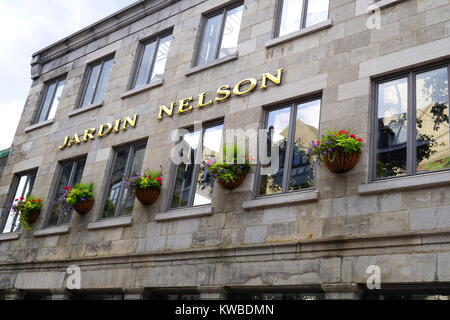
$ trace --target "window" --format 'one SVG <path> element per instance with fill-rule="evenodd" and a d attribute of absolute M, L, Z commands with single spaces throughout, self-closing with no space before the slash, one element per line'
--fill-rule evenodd
<path fill-rule="evenodd" d="M 124 177 L 128 177 L 141 174 L 143 161 L 145 153 L 146 143 L 139 143 L 116 150 L 108 187 L 107 188 L 107 197 L 105 201 L 102 214 L 102 218 L 112 218 L 122 216 L 127 216 L 131 215 L 134 205 L 134 197 L 130 197 L 128 190 L 123 186 Z"/>
<path fill-rule="evenodd" d="M 42 103 L 39 109 L 39 111 L 36 117 L 35 124 L 43 122 L 54 118 L 57 108 L 61 99 L 62 94 L 65 83 L 65 78 L 60 78 L 50 82 L 45 85 L 45 93 L 43 97 Z"/>
<path fill-rule="evenodd" d="M 222 142 L 223 124 L 219 124 L 210 126 L 197 131 L 192 131 L 184 135 L 179 143 L 183 144 L 183 150 L 190 150 L 190 154 L 187 155 L 180 151 L 180 155 L 186 161 L 176 167 L 169 208 L 173 209 L 211 204 L 214 181 L 209 175 L 206 166 L 200 164 L 204 164 L 210 162 L 218 156 L 221 151 Z"/>
<path fill-rule="evenodd" d="M 278 160 L 279 158 L 279 164 L 277 173 L 270 167 L 277 167 L 271 163 L 260 166 L 258 196 L 296 191 L 313 187 L 314 181 L 314 170 L 307 157 L 307 151 L 310 140 L 316 140 L 318 136 L 321 105 L 321 99 L 316 98 L 314 99 L 299 103 L 295 103 L 268 111 L 265 127 L 267 131 L 267 154 L 270 158 L 273 150 L 279 149 Z"/>
<path fill-rule="evenodd" d="M 279 9 L 279 18 L 277 34 L 279 37 L 322 22 L 328 19 L 329 0 L 280 0 Z"/>
<path fill-rule="evenodd" d="M 101 102 L 103 98 L 105 92 L 113 62 L 113 57 L 109 57 L 101 60 L 89 66 L 88 70 L 88 74 L 84 91 L 81 107 L 83 107 L 97 103 Z"/>
<path fill-rule="evenodd" d="M 448 70 L 450 65 L 446 64 L 430 69 L 420 69 L 405 73 L 393 78 L 376 82 L 375 107 L 376 120 L 374 124 L 376 141 L 374 143 L 375 149 L 373 163 L 373 178 L 376 179 L 408 175 L 446 169 L 450 168 L 449 129 L 448 107 L 449 103 L 448 87 L 449 75 Z"/>
<path fill-rule="evenodd" d="M 204 25 L 196 63 L 197 66 L 203 65 L 213 61 L 230 55 L 236 52 L 243 10 L 243 3 L 238 3 L 240 4 L 228 7 L 205 17 Z"/>
<path fill-rule="evenodd" d="M 164 72 L 167 59 L 172 38 L 172 34 L 166 34 L 157 37 L 148 42 L 142 44 L 142 45 L 138 67 L 132 88 L 134 88 L 151 83 L 151 82 L 163 79 Z"/>
<path fill-rule="evenodd" d="M 73 186 L 81 181 L 81 180 L 85 165 L 85 159 L 71 161 L 61 164 L 59 169 L 58 178 L 56 185 L 56 189 L 52 198 L 55 201 L 63 195 L 65 186 Z M 51 209 L 50 214 L 47 221 L 47 226 L 54 226 L 61 225 L 69 223 L 71 215 L 71 212 L 59 212 L 54 204 Z"/>
<path fill-rule="evenodd" d="M 36 178 L 37 170 L 29 173 L 23 174 L 15 177 L 13 182 L 12 191 L 11 195 L 8 198 L 8 204 L 0 222 L 0 230 L 4 233 L 8 233 L 15 232 L 19 230 L 19 214 L 12 210 L 9 204 L 13 202 L 15 199 L 19 199 L 22 197 L 26 198 L 32 192 L 34 184 Z"/>

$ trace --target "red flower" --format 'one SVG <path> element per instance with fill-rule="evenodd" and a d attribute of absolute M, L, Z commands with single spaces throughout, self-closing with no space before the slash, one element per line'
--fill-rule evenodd
<path fill-rule="evenodd" d="M 156 180 L 158 183 L 162 184 L 162 181 L 161 177 L 157 177 Z"/>
<path fill-rule="evenodd" d="M 357 141 L 362 142 L 363 142 L 363 139 L 362 138 L 358 138 Z"/>
<path fill-rule="evenodd" d="M 319 145 L 321 143 L 320 139 L 319 141 L 318 139 L 316 143 Z"/>
<path fill-rule="evenodd" d="M 16 202 L 20 200 L 19 199 L 15 199 Z"/>
<path fill-rule="evenodd" d="M 21 201 L 24 200 L 24 197 L 21 197 L 20 199 Z"/>
<path fill-rule="evenodd" d="M 352 137 L 350 138 L 356 139 L 356 135 L 353 134 L 349 136 Z"/>
<path fill-rule="evenodd" d="M 69 190 L 70 188 L 71 187 L 68 186 L 64 187 L 64 190 Z"/>

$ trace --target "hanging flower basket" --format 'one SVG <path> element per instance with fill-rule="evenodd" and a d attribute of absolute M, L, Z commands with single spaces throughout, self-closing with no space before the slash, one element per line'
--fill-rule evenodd
<path fill-rule="evenodd" d="M 235 181 L 230 181 L 228 182 L 221 179 L 218 179 L 219 184 L 224 188 L 230 190 L 232 190 L 241 186 L 245 179 L 247 175 L 247 173 L 240 173 L 242 174 L 237 174 L 235 179 L 233 180 Z"/>
<path fill-rule="evenodd" d="M 92 199 L 88 200 L 80 200 L 76 203 L 73 206 L 74 210 L 80 214 L 80 215 L 84 215 L 88 213 L 92 208 L 94 204 L 94 200 Z"/>
<path fill-rule="evenodd" d="M 251 162 L 255 160 L 247 155 L 247 154 L 240 152 L 237 144 L 232 144 L 227 146 L 223 146 L 222 154 L 224 159 L 218 162 L 215 158 L 211 158 L 204 162 L 202 168 L 203 172 L 203 176 L 209 177 L 217 181 L 224 189 L 232 190 L 241 186 L 251 169 Z"/>
<path fill-rule="evenodd" d="M 324 157 L 324 163 L 331 172 L 339 174 L 348 172 L 356 166 L 359 161 L 360 157 L 360 152 L 351 152 L 347 153 L 343 152 L 336 152 L 335 154 L 330 156 L 331 160 L 327 157 Z"/>
<path fill-rule="evenodd" d="M 63 214 L 70 212 L 70 208 L 72 208 L 81 215 L 85 215 L 92 209 L 94 202 L 94 196 L 93 189 L 94 185 L 91 183 L 77 183 L 72 189 L 69 185 L 64 188 L 64 192 L 61 199 L 64 203 L 63 210 Z M 68 204 L 69 208 L 66 207 Z"/>
<path fill-rule="evenodd" d="M 340 131 L 330 131 L 323 135 L 320 140 L 309 142 L 310 146 L 308 149 L 308 156 L 314 163 L 324 162 L 325 165 L 331 172 L 339 174 L 346 173 L 355 167 L 359 161 L 363 143 L 363 139 L 359 138 L 355 135 L 350 133 L 349 131 L 342 130 Z M 303 147 L 301 144 L 299 148 Z"/>
<path fill-rule="evenodd" d="M 134 196 L 145 206 L 149 206 L 153 204 L 157 201 L 160 194 L 160 190 L 163 183 L 162 176 L 162 166 L 160 170 L 157 171 L 148 169 L 145 171 L 143 175 L 139 175 L 135 176 L 125 179 L 124 183 L 125 187 L 129 189 L 129 194 L 132 198 Z"/>
<path fill-rule="evenodd" d="M 160 189 L 155 187 L 149 187 L 151 188 L 137 189 L 136 188 L 135 194 L 136 192 L 136 197 L 143 205 L 148 206 L 153 204 L 157 201 L 160 194 Z"/>
<path fill-rule="evenodd" d="M 37 221 L 38 218 L 40 214 L 41 210 L 35 210 L 30 212 L 29 212 L 27 216 L 26 217 L 26 222 L 30 224 L 32 224 Z"/>

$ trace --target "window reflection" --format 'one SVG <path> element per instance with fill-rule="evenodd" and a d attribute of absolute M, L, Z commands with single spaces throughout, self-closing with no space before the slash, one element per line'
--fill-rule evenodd
<path fill-rule="evenodd" d="M 407 78 L 400 79 L 384 83 L 379 85 L 378 108 L 378 136 L 377 165 L 376 169 L 377 177 L 385 177 L 401 175 L 406 173 L 406 158 L 407 136 L 407 121 L 408 89 Z"/>
<path fill-rule="evenodd" d="M 416 98 L 417 118 L 416 122 L 417 134 L 417 164 L 417 172 L 444 169 L 450 167 L 449 130 L 448 105 L 449 105 L 448 94 L 448 79 L 447 68 L 438 69 L 416 75 Z"/>

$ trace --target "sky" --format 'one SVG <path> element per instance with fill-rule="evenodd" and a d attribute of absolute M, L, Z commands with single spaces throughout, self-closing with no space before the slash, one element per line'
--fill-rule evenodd
<path fill-rule="evenodd" d="M 31 56 L 35 52 L 127 6 L 137 0 L 0 0 L 0 112 L 0 150 L 9 148 L 14 137 L 21 114 L 31 86 L 30 69 Z"/>

